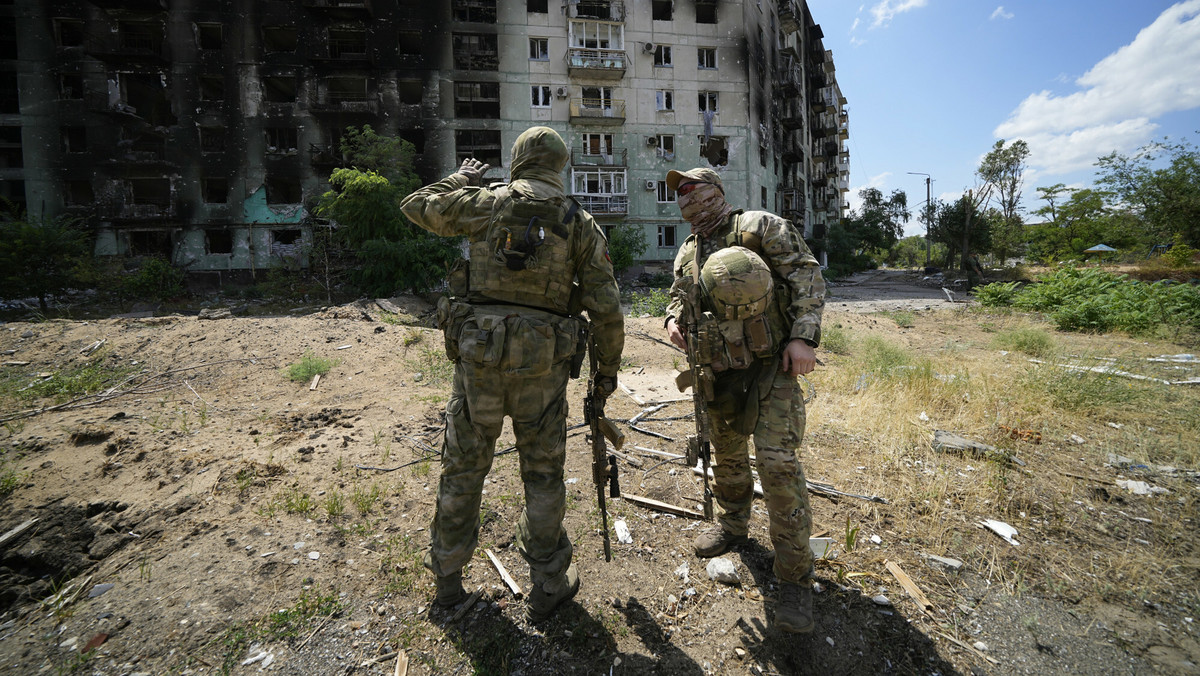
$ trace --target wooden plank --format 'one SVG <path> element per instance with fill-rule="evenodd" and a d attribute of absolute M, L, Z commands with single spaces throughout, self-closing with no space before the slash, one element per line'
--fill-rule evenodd
<path fill-rule="evenodd" d="M 933 605 L 920 589 L 900 567 L 899 565 L 891 561 L 885 561 L 885 566 L 892 574 L 911 597 L 915 600 L 924 612 L 929 613 L 932 609 Z"/>
<path fill-rule="evenodd" d="M 36 517 L 28 520 L 11 529 L 0 536 L 0 548 L 6 546 L 10 541 L 14 540 L 27 530 L 33 526 L 39 519 Z"/>
<path fill-rule="evenodd" d="M 650 509 L 675 515 L 699 520 L 703 520 L 703 513 L 683 507 L 627 493 L 622 493 L 621 498 L 634 504 Z"/>
<path fill-rule="evenodd" d="M 394 676 L 407 676 L 408 672 L 409 660 L 406 651 L 400 650 L 398 653 L 394 671 Z"/>
<path fill-rule="evenodd" d="M 474 591 L 458 610 L 450 620 L 451 623 L 455 623 L 465 615 L 477 602 L 483 593 L 483 589 L 481 588 Z"/>
<path fill-rule="evenodd" d="M 317 389 L 319 381 L 321 380 L 321 374 L 315 374 L 310 384 L 309 389 L 310 391 L 314 391 Z"/>
<path fill-rule="evenodd" d="M 521 598 L 523 593 L 520 587 L 510 575 L 502 563 L 491 549 L 484 549 L 485 553 L 491 561 L 505 583 L 510 588 L 515 598 Z"/>

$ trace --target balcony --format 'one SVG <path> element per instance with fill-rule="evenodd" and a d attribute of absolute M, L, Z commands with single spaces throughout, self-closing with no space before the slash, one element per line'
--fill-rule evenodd
<path fill-rule="evenodd" d="M 570 122 L 576 124 L 584 123 L 614 125 L 625 124 L 625 104 L 624 100 L 581 98 L 571 99 L 570 106 Z"/>
<path fill-rule="evenodd" d="M 570 76 L 581 76 L 599 79 L 606 79 L 619 80 L 623 78 L 627 67 L 628 58 L 624 50 L 571 48 L 567 52 L 568 70 Z"/>
<path fill-rule="evenodd" d="M 570 18 L 591 18 L 612 21 L 625 21 L 625 4 L 620 0 L 578 0 L 578 2 L 563 3 Z"/>
<path fill-rule="evenodd" d="M 328 145 L 324 146 L 315 144 L 310 144 L 309 152 L 311 165 L 315 167 L 334 167 L 341 166 L 343 159 L 342 153 L 333 145 Z"/>
<path fill-rule="evenodd" d="M 627 167 L 627 149 L 617 147 L 608 153 L 595 152 L 581 148 L 574 148 L 571 155 L 571 164 L 575 166 L 620 167 Z"/>
<path fill-rule="evenodd" d="M 582 208 L 594 216 L 615 215 L 624 215 L 628 213 L 628 195 L 607 195 L 585 194 L 576 194 L 572 197 L 579 203 Z"/>
<path fill-rule="evenodd" d="M 309 107 L 314 113 L 346 113 L 366 115 L 379 115 L 379 101 L 365 98 L 349 98 L 343 97 L 335 99 L 329 99 L 312 103 Z"/>
<path fill-rule="evenodd" d="M 802 130 L 804 126 L 804 118 L 801 114 L 794 116 L 790 116 L 782 117 L 780 121 L 784 128 L 789 131 Z"/>
<path fill-rule="evenodd" d="M 372 0 L 302 0 L 302 5 L 308 10 L 322 14 L 331 19 L 344 20 L 373 18 Z"/>
<path fill-rule="evenodd" d="M 779 3 L 778 13 L 780 23 L 780 27 L 787 35 L 799 31 L 803 17 L 802 11 L 795 0 L 784 0 Z"/>

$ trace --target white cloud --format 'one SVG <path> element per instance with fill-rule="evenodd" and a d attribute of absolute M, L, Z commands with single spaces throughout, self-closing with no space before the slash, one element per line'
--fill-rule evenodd
<path fill-rule="evenodd" d="M 928 4 L 928 0 L 882 0 L 870 9 L 870 12 L 874 18 L 871 28 L 876 28 L 888 24 L 894 16 L 915 9 L 922 8 Z"/>
<path fill-rule="evenodd" d="M 885 172 L 872 177 L 869 177 L 867 183 L 852 187 L 847 194 L 847 203 L 851 209 L 856 210 L 860 208 L 862 202 L 858 192 L 866 188 L 875 188 L 883 190 L 892 174 L 891 172 Z"/>
<path fill-rule="evenodd" d="M 989 20 L 1003 19 L 1007 20 L 1011 19 L 1015 16 L 1012 12 L 1006 11 L 1003 5 L 997 7 L 991 15 Z"/>
<path fill-rule="evenodd" d="M 856 17 L 853 22 L 849 30 L 850 34 L 854 32 L 860 24 L 861 22 L 860 18 Z"/>
<path fill-rule="evenodd" d="M 1096 158 L 1115 150 L 1126 152 L 1148 141 L 1158 126 L 1151 121 L 1164 114 L 1200 107 L 1200 0 L 1186 0 L 1167 9 L 1149 26 L 1140 31 L 1133 41 L 1103 59 L 1075 82 L 1080 90 L 1062 97 L 1045 90 L 1028 96 L 994 132 L 998 138 L 1025 140 L 1031 148 L 1030 166 L 1050 174 L 1092 166 Z"/>

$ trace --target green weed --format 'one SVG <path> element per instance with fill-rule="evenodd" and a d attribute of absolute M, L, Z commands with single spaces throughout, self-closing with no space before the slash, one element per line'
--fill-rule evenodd
<path fill-rule="evenodd" d="M 132 367 L 115 365 L 101 355 L 80 364 L 55 371 L 50 377 L 38 381 L 18 395 L 23 399 L 53 399 L 56 403 L 60 403 L 100 392 L 120 382 L 136 369 Z"/>
<path fill-rule="evenodd" d="M 325 375 L 335 366 L 339 364 L 340 360 L 317 357 L 312 351 L 308 350 L 299 361 L 290 365 L 286 370 L 286 374 L 289 379 L 296 382 L 308 382 L 316 375 Z"/>
<path fill-rule="evenodd" d="M 1045 330 L 1033 327 L 1022 327 L 1000 331 L 992 338 L 992 346 L 997 349 L 1021 352 L 1036 357 L 1044 357 L 1054 352 L 1056 346 L 1053 337 Z"/>
<path fill-rule="evenodd" d="M 915 324 L 915 313 L 908 311 L 894 311 L 882 313 L 884 316 L 889 318 L 896 323 L 899 328 L 912 328 Z"/>
<path fill-rule="evenodd" d="M 664 289 L 651 289 L 645 292 L 634 292 L 631 296 L 631 315 L 638 316 L 646 315 L 660 317 L 664 316 L 671 301 L 668 291 Z"/>
<path fill-rule="evenodd" d="M 330 518 L 334 518 L 342 516 L 345 510 L 345 499 L 341 492 L 334 488 L 327 493 L 323 502 L 323 507 L 326 513 Z"/>
<path fill-rule="evenodd" d="M 441 348 L 423 347 L 416 358 L 408 361 L 407 365 L 409 369 L 415 372 L 414 380 L 426 386 L 439 386 L 448 384 L 453 376 L 454 370 L 453 363 L 447 359 L 444 352 Z"/>
<path fill-rule="evenodd" d="M 356 485 L 353 490 L 351 497 L 351 501 L 357 511 L 364 516 L 369 515 L 374 509 L 376 503 L 380 500 L 382 492 L 378 484 L 372 484 L 371 489 L 366 489 L 361 486 Z"/>
<path fill-rule="evenodd" d="M 834 324 L 822 328 L 821 335 L 820 347 L 830 353 L 845 355 L 850 353 L 852 339 L 850 333 L 839 324 Z"/>

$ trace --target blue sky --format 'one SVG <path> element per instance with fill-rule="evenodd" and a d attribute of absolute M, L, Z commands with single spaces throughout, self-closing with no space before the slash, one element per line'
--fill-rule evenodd
<path fill-rule="evenodd" d="M 915 213 L 925 200 L 925 177 L 906 172 L 930 173 L 934 198 L 955 199 L 974 184 L 979 161 L 998 139 L 1027 141 L 1031 150 L 1023 193 L 1023 207 L 1028 211 L 1043 206 L 1035 187 L 1059 183 L 1082 188 L 1094 183 L 1096 158 L 1115 150 L 1127 154 L 1163 136 L 1200 145 L 1200 0 L 1173 2 L 1154 0 L 923 0 L 868 0 L 861 4 L 839 0 L 807 0 L 815 21 L 823 27 L 825 48 L 832 49 L 839 84 L 850 105 L 851 206 L 858 206 L 858 190 L 871 186 L 883 191 L 904 190 Z M 912 219 L 905 234 L 924 234 L 924 226 Z"/>

